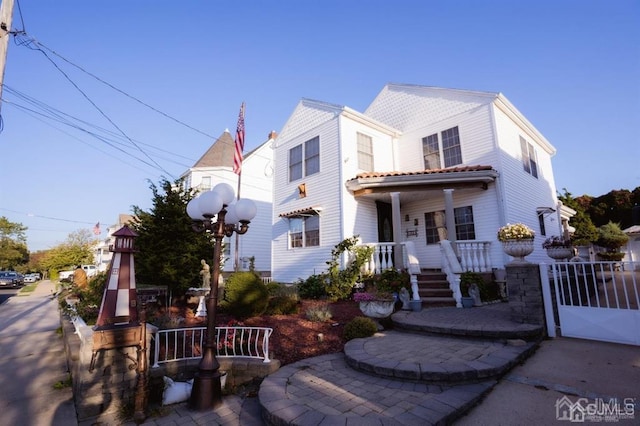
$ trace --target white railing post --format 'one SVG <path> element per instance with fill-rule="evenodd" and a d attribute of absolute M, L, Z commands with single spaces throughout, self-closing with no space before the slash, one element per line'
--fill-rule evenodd
<path fill-rule="evenodd" d="M 554 316 L 554 308 L 550 291 L 549 266 L 542 262 L 539 266 L 540 272 L 543 297 L 543 301 L 544 305 L 547 328 L 547 332 L 550 337 L 556 337 L 556 326 Z"/>

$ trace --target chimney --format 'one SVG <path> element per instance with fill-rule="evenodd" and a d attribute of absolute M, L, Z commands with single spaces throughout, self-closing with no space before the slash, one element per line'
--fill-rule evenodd
<path fill-rule="evenodd" d="M 273 130 L 269 133 L 268 138 L 269 140 L 274 139 L 277 137 L 277 132 Z"/>

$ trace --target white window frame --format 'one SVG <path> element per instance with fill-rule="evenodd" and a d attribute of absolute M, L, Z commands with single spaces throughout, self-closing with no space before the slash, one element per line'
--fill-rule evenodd
<path fill-rule="evenodd" d="M 532 144 L 525 139 L 521 136 L 520 137 L 521 152 L 523 167 L 524 171 L 537 179 L 539 175 L 537 156 L 535 149 Z"/>
<path fill-rule="evenodd" d="M 289 217 L 289 231 L 288 233 L 289 249 L 309 247 L 316 247 L 320 246 L 320 217 L 316 214 L 311 214 L 304 216 Z"/>
<path fill-rule="evenodd" d="M 423 158 L 425 170 L 452 167 L 463 163 L 460 137 L 458 125 L 444 130 L 439 133 L 435 133 L 422 138 L 423 154 Z"/>
<path fill-rule="evenodd" d="M 357 142 L 358 164 L 358 168 L 365 171 L 373 171 L 374 169 L 373 143 L 373 139 L 371 136 L 358 132 L 357 133 Z"/>
<path fill-rule="evenodd" d="M 320 146 L 319 135 L 301 144 L 297 145 L 289 150 L 289 183 L 317 173 L 320 171 Z"/>

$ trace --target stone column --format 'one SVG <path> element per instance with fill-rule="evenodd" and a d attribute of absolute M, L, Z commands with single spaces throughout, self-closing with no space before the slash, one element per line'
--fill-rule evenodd
<path fill-rule="evenodd" d="M 511 312 L 511 318 L 514 322 L 532 324 L 545 326 L 545 316 L 539 265 L 535 264 L 527 264 L 509 265 L 506 265 L 506 275 L 509 305 Z"/>

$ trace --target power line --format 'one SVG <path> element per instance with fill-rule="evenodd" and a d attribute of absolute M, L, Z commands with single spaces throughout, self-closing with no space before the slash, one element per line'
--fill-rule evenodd
<path fill-rule="evenodd" d="M 29 217 L 43 218 L 44 219 L 60 221 L 72 223 L 85 224 L 93 225 L 97 222 L 90 222 L 73 220 L 46 216 L 33 214 L 34 213 L 28 213 L 0 207 L 0 210 L 6 211 L 19 214 L 23 214 Z"/>

